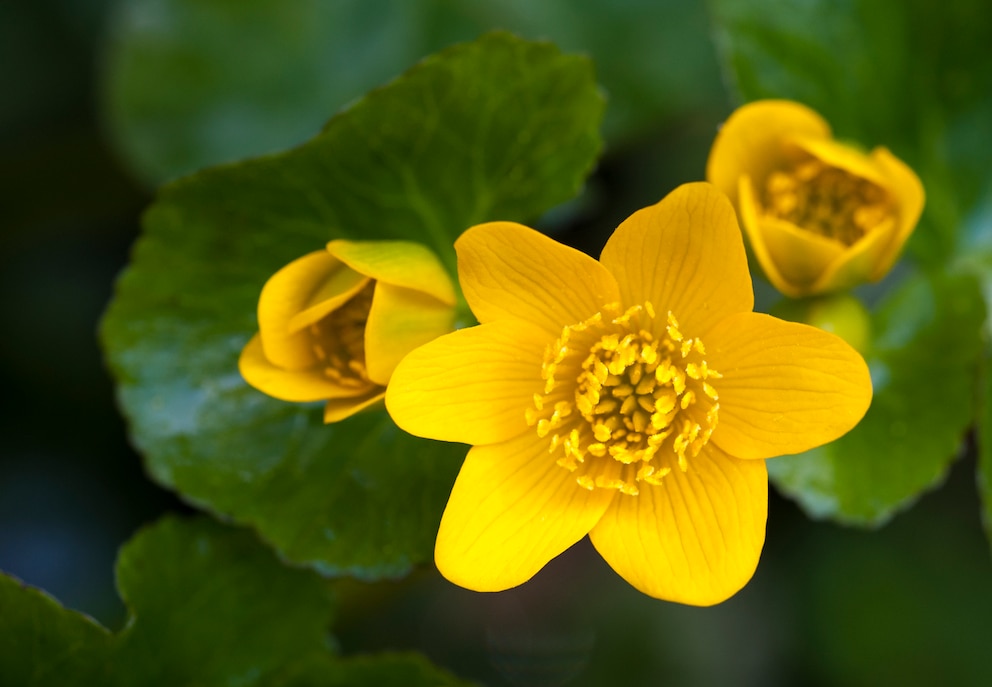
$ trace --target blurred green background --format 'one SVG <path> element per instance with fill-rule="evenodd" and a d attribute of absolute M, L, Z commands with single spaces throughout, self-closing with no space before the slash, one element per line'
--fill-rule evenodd
<path fill-rule="evenodd" d="M 436 49 L 499 27 L 592 55 L 608 98 L 604 157 L 581 197 L 542 221 L 556 236 L 595 255 L 618 221 L 685 181 L 702 179 L 707 150 L 720 122 L 736 104 L 721 78 L 706 9 L 701 1 L 471 2 L 467 0 L 330 2 L 37 0 L 0 4 L 0 313 L 0 376 L 5 392 L 0 463 L 0 568 L 116 629 L 125 617 L 111 575 L 116 550 L 138 527 L 164 513 L 192 510 L 147 479 L 127 437 L 96 342 L 96 326 L 157 184 L 199 167 L 284 149 L 312 137 L 334 111 Z M 338 582 L 340 608 L 334 633 L 346 653 L 386 649 L 417 649 L 461 676 L 494 685 L 790 685 L 992 685 L 992 565 L 976 492 L 974 447 L 967 441 L 943 485 L 876 532 L 812 522 L 789 501 L 772 495 L 767 544 L 755 580 L 731 601 L 711 609 L 686 608 L 645 598 L 614 575 L 584 541 L 519 589 L 495 595 L 478 595 L 447 584 L 429 569 L 397 583 Z"/>

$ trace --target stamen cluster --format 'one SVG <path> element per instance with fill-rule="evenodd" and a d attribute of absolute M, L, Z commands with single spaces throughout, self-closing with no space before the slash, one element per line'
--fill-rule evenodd
<path fill-rule="evenodd" d="M 312 349 L 323 367 L 322 371 L 324 375 L 345 387 L 363 391 L 371 384 L 366 369 L 364 336 L 374 290 L 375 283 L 370 281 L 366 286 L 341 306 L 319 321 L 311 325 L 309 329 L 312 339 Z"/>
<path fill-rule="evenodd" d="M 707 364 L 702 340 L 684 337 L 675 316 L 669 311 L 665 320 L 660 322 L 650 301 L 621 312 L 619 304 L 610 304 L 585 321 L 564 327 L 558 339 L 546 349 L 542 366 L 543 392 L 534 395 L 534 406 L 525 413 L 528 424 L 535 427 L 539 437 L 549 437 L 549 452 L 558 455 L 557 464 L 575 473 L 577 482 L 585 488 L 614 488 L 630 496 L 639 493 L 638 483 L 657 484 L 677 465 L 683 473 L 709 439 L 718 422 L 718 393 L 709 381 L 722 376 Z"/>
<path fill-rule="evenodd" d="M 846 246 L 852 245 L 870 231 L 894 222 L 892 203 L 887 192 L 876 184 L 838 168 L 827 165 L 817 159 L 808 159 L 787 170 L 773 172 L 767 177 L 763 199 L 766 213 L 818 234 L 838 241 Z"/>

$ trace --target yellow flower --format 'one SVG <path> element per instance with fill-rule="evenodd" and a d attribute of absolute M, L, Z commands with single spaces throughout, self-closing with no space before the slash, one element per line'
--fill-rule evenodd
<path fill-rule="evenodd" d="M 916 225 L 924 205 L 924 189 L 914 172 L 882 146 L 868 154 L 832 139 L 830 127 L 815 111 L 792 101 L 768 100 L 749 103 L 735 111 L 722 127 L 713 144 L 707 164 L 707 179 L 731 197 L 755 254 L 770 282 L 785 295 L 797 297 L 839 290 L 882 278 L 891 268 Z"/>
<path fill-rule="evenodd" d="M 623 578 L 650 596 L 697 605 L 719 603 L 740 589 L 753 574 L 763 544 L 767 506 L 766 457 L 803 451 L 838 437 L 859 422 L 871 399 L 871 386 L 865 361 L 842 340 L 821 330 L 752 312 L 753 295 L 740 231 L 727 198 L 707 183 L 682 185 L 660 203 L 637 212 L 618 227 L 597 261 L 521 225 L 501 221 L 470 228 L 457 242 L 459 276 L 467 300 L 481 324 L 445 335 L 412 352 L 395 370 L 386 398 L 387 409 L 400 427 L 419 436 L 473 444 L 454 485 L 436 538 L 435 559 L 440 572 L 456 584 L 479 591 L 503 590 L 525 582 L 552 559 L 588 533 L 596 549 Z"/>
<path fill-rule="evenodd" d="M 247 382 L 258 390 L 281 400 L 300 402 L 326 400 L 324 422 L 337 422 L 381 400 L 390 377 L 401 358 L 414 348 L 453 329 L 455 297 L 454 286 L 434 254 L 421 245 L 401 241 L 361 242 L 334 240 L 324 250 L 312 252 L 288 264 L 269 279 L 262 290 L 258 306 L 259 331 L 242 350 L 238 368 Z"/>

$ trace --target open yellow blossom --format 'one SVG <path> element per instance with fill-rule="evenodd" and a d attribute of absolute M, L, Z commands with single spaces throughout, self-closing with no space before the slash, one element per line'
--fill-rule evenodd
<path fill-rule="evenodd" d="M 399 241 L 365 242 L 334 240 L 324 250 L 312 252 L 288 264 L 269 279 L 262 290 L 258 306 L 259 331 L 242 350 L 238 368 L 247 382 L 262 392 L 282 400 L 300 402 L 326 400 L 324 421 L 339 421 L 381 400 L 396 365 L 410 350 L 453 329 L 455 298 L 454 286 L 434 254 L 419 244 Z"/>
<path fill-rule="evenodd" d="M 766 457 L 803 451 L 840 436 L 858 423 L 872 395 L 867 367 L 859 355 L 839 338 L 815 328 L 752 312 L 753 295 L 740 231 L 727 198 L 708 183 L 683 185 L 658 204 L 636 212 L 618 227 L 597 261 L 519 224 L 499 222 L 472 227 L 457 242 L 459 276 L 467 301 L 481 324 L 445 335 L 410 353 L 396 369 L 385 400 L 398 426 L 419 436 L 472 444 L 447 503 L 436 541 L 435 560 L 440 572 L 456 584 L 479 591 L 503 590 L 525 582 L 551 559 L 586 535 L 614 570 L 647 595 L 689 604 L 708 605 L 727 599 L 751 578 L 763 544 L 767 509 Z"/>
<path fill-rule="evenodd" d="M 712 147 L 707 165 L 707 178 L 732 199 L 755 255 L 771 283 L 787 296 L 797 297 L 845 289 L 867 281 L 878 281 L 890 270 L 917 223 L 924 204 L 924 190 L 917 175 L 883 146 L 866 153 L 832 139 L 830 127 L 816 112 L 796 102 L 765 99 L 742 106 L 724 123 Z"/>

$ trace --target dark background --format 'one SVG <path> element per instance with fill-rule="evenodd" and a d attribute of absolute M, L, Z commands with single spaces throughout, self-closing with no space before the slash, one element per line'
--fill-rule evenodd
<path fill-rule="evenodd" d="M 427 569 L 400 583 L 340 583 L 342 602 L 335 631 L 343 650 L 418 649 L 460 674 L 498 684 L 612 684 L 620 674 L 626 684 L 992 685 L 992 564 L 979 517 L 974 455 L 967 441 L 945 484 L 876 532 L 810 521 L 788 500 L 772 495 L 767 542 L 756 577 L 742 593 L 715 609 L 692 609 L 650 600 L 631 589 L 604 564 L 586 542 L 569 551 L 523 588 L 498 595 L 478 595 L 453 587 Z M 103 116 L 105 37 L 111 3 L 103 0 L 0 2 L 0 389 L 0 568 L 115 629 L 124 621 L 124 609 L 113 588 L 115 550 L 139 527 L 165 512 L 191 510 L 145 477 L 140 458 L 130 447 L 96 340 L 97 324 L 139 230 L 140 213 L 153 199 L 153 189 L 130 172 Z M 613 139 L 577 210 L 558 214 L 562 239 L 595 254 L 618 220 L 684 181 L 701 178 L 706 153 L 717 124 L 732 109 L 719 84 L 713 56 L 707 47 L 701 53 L 714 80 L 691 105 Z"/>

